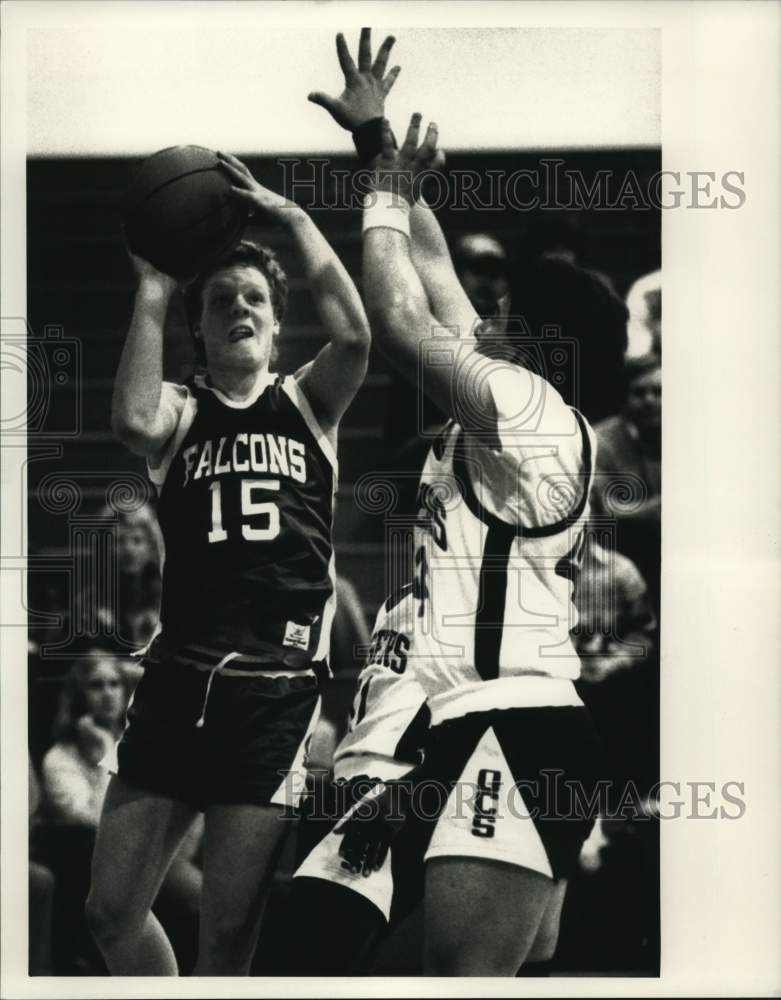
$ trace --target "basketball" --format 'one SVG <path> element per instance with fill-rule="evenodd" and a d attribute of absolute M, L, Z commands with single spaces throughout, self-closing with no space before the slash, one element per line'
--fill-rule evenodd
<path fill-rule="evenodd" d="M 131 251 L 147 260 L 159 270 L 178 278 L 193 276 L 234 246 L 240 238 L 248 216 L 248 206 L 232 196 L 230 180 L 214 151 L 198 146 L 189 145 L 170 147 L 157 152 L 142 163 L 132 180 L 123 203 L 122 216 L 126 240 Z"/>

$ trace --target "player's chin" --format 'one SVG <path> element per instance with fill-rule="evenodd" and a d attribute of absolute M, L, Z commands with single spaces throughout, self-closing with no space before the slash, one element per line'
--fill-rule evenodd
<path fill-rule="evenodd" d="M 225 352 L 232 362 L 255 368 L 260 367 L 269 359 L 269 346 L 255 338 L 245 338 L 228 344 Z"/>

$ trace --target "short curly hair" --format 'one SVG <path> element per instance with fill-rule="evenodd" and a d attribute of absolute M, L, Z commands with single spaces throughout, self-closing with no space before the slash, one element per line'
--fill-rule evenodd
<path fill-rule="evenodd" d="M 185 311 L 199 365 L 205 367 L 205 357 L 202 342 L 195 337 L 194 332 L 200 318 L 202 307 L 202 294 L 207 281 L 217 272 L 233 267 L 251 267 L 262 273 L 268 282 L 273 312 L 276 320 L 281 323 L 286 312 L 288 293 L 288 279 L 274 252 L 265 246 L 249 241 L 241 241 L 233 248 L 196 276 L 186 289 L 184 297 Z"/>

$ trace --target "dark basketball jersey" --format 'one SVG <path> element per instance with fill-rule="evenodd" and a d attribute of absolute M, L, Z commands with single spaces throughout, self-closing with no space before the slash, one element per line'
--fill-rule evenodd
<path fill-rule="evenodd" d="M 334 605 L 332 530 L 333 502 L 337 476 L 335 456 L 295 379 L 267 375 L 249 399 L 237 404 L 196 376 L 185 388 L 164 384 L 164 392 L 186 394 L 178 429 L 161 465 L 149 473 L 160 489 L 158 514 L 165 545 L 161 614 L 162 632 L 159 641 L 168 656 L 212 666 L 231 653 L 234 667 L 279 663 L 292 668 L 306 668 L 312 660 L 326 660 Z"/>

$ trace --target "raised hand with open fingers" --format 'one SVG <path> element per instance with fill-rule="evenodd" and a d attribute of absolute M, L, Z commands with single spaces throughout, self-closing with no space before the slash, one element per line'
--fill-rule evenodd
<path fill-rule="evenodd" d="M 391 191 L 411 203 L 419 196 L 424 175 L 441 169 L 445 162 L 444 153 L 437 148 L 438 136 L 438 126 L 433 122 L 429 124 L 423 142 L 418 146 L 422 116 L 416 112 L 412 116 L 401 148 L 396 149 L 389 123 L 385 120 L 383 124 L 382 151 L 372 164 L 375 170 L 375 190 Z"/>
<path fill-rule="evenodd" d="M 385 38 L 372 63 L 371 42 L 371 28 L 363 28 L 360 36 L 357 65 L 350 54 L 344 35 L 340 33 L 336 36 L 337 55 L 345 79 L 345 88 L 341 95 L 334 97 L 319 91 L 308 94 L 308 100 L 326 109 L 341 127 L 353 131 L 366 122 L 383 116 L 385 100 L 400 72 L 400 66 L 395 66 L 386 73 L 390 52 L 395 42 L 393 35 Z"/>

